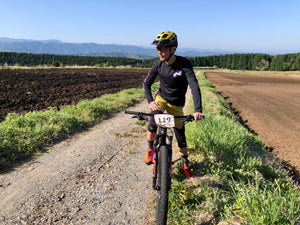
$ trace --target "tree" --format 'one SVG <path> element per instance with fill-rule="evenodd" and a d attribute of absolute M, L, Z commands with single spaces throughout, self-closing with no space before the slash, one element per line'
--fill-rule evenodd
<path fill-rule="evenodd" d="M 295 70 L 300 70 L 300 53 L 298 53 L 295 60 Z"/>
<path fill-rule="evenodd" d="M 56 67 L 60 67 L 60 63 L 57 61 L 56 61 L 52 63 L 52 66 Z"/>
<path fill-rule="evenodd" d="M 258 64 L 256 68 L 257 70 L 264 71 L 269 69 L 269 61 L 268 61 L 264 59 L 262 59 Z"/>
<path fill-rule="evenodd" d="M 283 69 L 284 66 L 282 65 L 285 63 L 285 59 L 284 55 L 278 55 L 274 56 L 274 57 L 271 64 L 271 70 L 276 71 L 283 71 L 284 67 Z"/>

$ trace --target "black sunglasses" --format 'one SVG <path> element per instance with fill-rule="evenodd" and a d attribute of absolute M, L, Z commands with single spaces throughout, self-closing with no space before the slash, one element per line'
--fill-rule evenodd
<path fill-rule="evenodd" d="M 156 47 L 157 51 L 164 52 L 165 52 L 171 47 L 165 46 L 158 46 Z"/>

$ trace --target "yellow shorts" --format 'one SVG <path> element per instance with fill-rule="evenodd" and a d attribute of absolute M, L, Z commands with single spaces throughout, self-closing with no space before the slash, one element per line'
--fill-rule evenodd
<path fill-rule="evenodd" d="M 180 116 L 184 115 L 183 110 L 184 106 L 177 106 L 171 105 L 171 104 L 166 102 L 161 96 L 157 95 L 156 96 L 155 100 L 158 104 L 158 110 L 165 112 L 165 111 L 169 114 L 173 115 Z M 183 127 L 182 118 L 176 118 L 175 121 L 175 127 L 179 129 L 182 129 Z"/>

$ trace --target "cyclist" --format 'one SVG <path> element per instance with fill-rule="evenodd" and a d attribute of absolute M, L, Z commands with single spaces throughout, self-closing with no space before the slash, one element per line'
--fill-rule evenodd
<path fill-rule="evenodd" d="M 149 105 L 149 109 L 152 114 L 162 113 L 166 110 L 168 114 L 177 115 L 184 115 L 183 110 L 185 103 L 185 97 L 188 85 L 190 86 L 194 102 L 194 114 L 195 121 L 203 119 L 201 95 L 200 89 L 190 61 L 184 57 L 180 56 L 174 54 L 178 45 L 177 36 L 173 31 L 166 31 L 157 35 L 152 44 L 157 46 L 156 47 L 159 59 L 154 62 L 150 71 L 143 82 L 144 92 Z M 175 124 L 174 131 L 182 158 L 182 167 L 187 178 L 192 176 L 191 170 L 189 168 L 188 151 L 185 133 L 185 129 L 180 119 L 175 119 Z M 149 123 L 147 132 L 148 148 L 146 151 L 144 159 L 145 163 L 149 165 L 152 164 L 154 151 L 153 150 L 153 145 L 157 128 L 157 127 L 152 116 Z M 160 87 L 154 99 L 151 91 L 151 87 L 158 75 L 160 79 Z"/>

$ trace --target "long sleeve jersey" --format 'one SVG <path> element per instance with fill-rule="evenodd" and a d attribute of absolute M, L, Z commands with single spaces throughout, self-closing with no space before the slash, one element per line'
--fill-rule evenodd
<path fill-rule="evenodd" d="M 155 80 L 157 76 L 159 76 L 160 82 L 160 87 L 157 94 L 158 94 L 165 100 L 169 103 L 176 106 L 185 106 L 185 96 L 189 85 L 193 96 L 194 104 L 194 112 L 202 112 L 202 107 L 201 94 L 197 79 L 193 70 L 192 65 L 190 61 L 184 57 L 176 56 L 176 61 L 172 65 L 168 65 L 164 62 L 160 61 L 159 59 L 155 61 L 150 71 L 146 77 L 144 81 L 143 85 L 145 96 L 149 104 L 154 100 L 151 91 L 151 87 Z"/>

